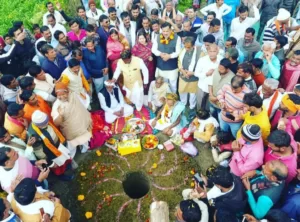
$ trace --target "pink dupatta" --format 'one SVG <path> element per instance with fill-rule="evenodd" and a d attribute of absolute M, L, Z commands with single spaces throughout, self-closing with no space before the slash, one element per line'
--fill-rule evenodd
<path fill-rule="evenodd" d="M 152 43 L 150 42 L 148 42 L 146 46 L 142 44 L 138 43 L 132 48 L 132 53 L 133 55 L 138 57 L 142 59 L 146 65 L 147 67 L 149 62 L 148 58 L 152 55 L 151 47 L 152 49 Z"/>
<path fill-rule="evenodd" d="M 292 66 L 290 65 L 290 61 L 287 61 L 284 66 L 283 71 L 282 77 L 281 81 L 284 86 L 286 86 L 285 89 L 288 92 L 293 92 L 295 86 L 299 80 L 300 74 L 300 65 L 296 66 Z"/>
<path fill-rule="evenodd" d="M 20 120 L 16 119 L 13 118 L 8 115 L 7 116 L 8 120 L 17 125 L 21 127 L 25 127 L 24 126 L 21 122 Z"/>
<path fill-rule="evenodd" d="M 121 52 L 124 50 L 124 45 L 119 41 L 115 41 L 109 36 L 107 43 L 107 58 L 112 61 L 119 59 L 120 57 Z"/>

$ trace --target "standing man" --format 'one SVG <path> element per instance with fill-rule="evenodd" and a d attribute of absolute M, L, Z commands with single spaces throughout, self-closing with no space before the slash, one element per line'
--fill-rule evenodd
<path fill-rule="evenodd" d="M 54 18 L 55 16 L 57 22 L 63 25 L 67 23 L 66 22 L 64 18 L 62 16 L 59 11 L 54 10 L 54 7 L 52 2 L 47 2 L 46 5 L 48 11 L 43 15 L 43 25 L 46 26 L 48 25 L 47 16 L 50 14 L 54 15 Z"/>
<path fill-rule="evenodd" d="M 128 50 L 124 50 L 121 54 L 121 59 L 118 60 L 117 67 L 113 76 L 113 82 L 116 82 L 122 72 L 124 80 L 124 84 L 123 88 L 126 92 L 126 97 L 135 105 L 137 110 L 140 111 L 142 108 L 143 104 L 144 90 L 147 86 L 149 79 L 149 72 L 142 59 L 131 55 L 131 52 Z M 141 71 L 143 75 L 143 79 L 142 80 Z"/>
<path fill-rule="evenodd" d="M 254 5 L 253 4 L 254 14 L 254 18 L 252 18 L 248 17 L 248 12 L 249 10 L 247 6 L 243 6 L 243 5 L 238 9 L 239 15 L 239 17 L 237 17 L 232 20 L 231 27 L 231 36 L 236 38 L 238 42 L 242 37 L 246 30 L 247 29 L 253 26 L 260 18 L 260 16 L 258 8 Z"/>
<path fill-rule="evenodd" d="M 66 30 L 64 26 L 58 23 L 56 23 L 56 20 L 53 14 L 49 14 L 47 17 L 48 26 L 52 35 L 52 40 L 54 40 L 58 41 L 54 36 L 54 35 L 56 31 L 60 31 L 64 33 L 65 35 L 67 34 Z M 57 45 L 58 43 L 59 42 L 54 43 Z"/>
<path fill-rule="evenodd" d="M 193 7 L 190 7 L 187 12 L 188 14 L 188 18 L 192 25 L 192 27 L 191 31 L 194 32 L 198 29 L 200 28 L 203 23 L 202 19 L 200 19 L 197 15 L 197 9 Z"/>
<path fill-rule="evenodd" d="M 223 22 L 222 17 L 228 14 L 232 9 L 231 7 L 226 4 L 224 4 L 224 0 L 217 0 L 216 3 L 213 3 L 208 5 L 200 10 L 201 13 L 205 16 L 207 16 L 207 13 L 210 11 L 214 11 L 216 14 L 216 18 Z"/>
<path fill-rule="evenodd" d="M 179 55 L 178 60 L 178 66 L 180 75 L 179 82 L 179 89 L 178 89 L 180 97 L 181 102 L 185 105 L 187 105 L 188 97 L 188 93 L 189 95 L 189 103 L 190 113 L 189 115 L 194 117 L 196 114 L 196 109 L 195 111 L 196 103 L 196 96 L 198 80 L 198 77 L 195 76 L 195 70 L 198 60 L 200 56 L 200 48 L 194 46 L 194 39 L 191 37 L 186 37 L 184 41 L 184 48 Z"/>
<path fill-rule="evenodd" d="M 87 38 L 86 41 L 86 49 L 83 50 L 83 62 L 87 70 L 90 74 L 92 78 L 95 85 L 96 94 L 97 92 L 98 94 L 102 88 L 103 90 L 104 82 L 104 81 L 108 79 L 108 64 L 104 50 L 99 45 L 95 46 L 93 38 Z"/>
<path fill-rule="evenodd" d="M 244 34 L 244 38 L 241 38 L 238 42 L 238 48 L 240 49 L 244 56 L 244 62 L 250 62 L 254 57 L 257 52 L 260 51 L 261 47 L 259 43 L 255 40 L 255 30 L 252 28 L 247 28 Z"/>
<path fill-rule="evenodd" d="M 97 34 L 99 35 L 100 39 L 100 44 L 105 53 L 106 53 L 106 46 L 109 35 L 109 31 L 112 26 L 110 24 L 109 18 L 105 15 L 101 15 L 99 20 L 100 24 L 99 28 L 97 30 Z"/>
<path fill-rule="evenodd" d="M 130 16 L 128 12 L 123 12 L 122 11 L 121 16 L 122 21 L 119 28 L 120 33 L 124 35 L 128 41 L 131 49 L 135 44 L 136 42 L 136 32 L 137 28 L 136 23 L 130 20 Z"/>
<path fill-rule="evenodd" d="M 179 37 L 173 32 L 169 23 L 164 23 L 162 26 L 162 33 L 153 44 L 152 49 L 153 54 L 157 57 L 157 67 L 155 76 L 161 76 L 168 80 L 170 84 L 172 92 L 176 93 L 177 89 L 178 69 L 177 59 L 180 52 L 181 46 L 181 41 Z"/>

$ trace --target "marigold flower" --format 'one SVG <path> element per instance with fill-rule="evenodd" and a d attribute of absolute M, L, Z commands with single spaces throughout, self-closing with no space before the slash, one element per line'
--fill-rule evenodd
<path fill-rule="evenodd" d="M 78 201 L 83 201 L 85 197 L 83 196 L 85 195 L 78 195 Z"/>
<path fill-rule="evenodd" d="M 80 174 L 82 177 L 86 176 L 86 173 L 85 172 L 81 172 Z"/>
<path fill-rule="evenodd" d="M 102 155 L 101 151 L 97 150 L 96 153 L 97 156 L 101 156 Z"/>
<path fill-rule="evenodd" d="M 92 212 L 86 212 L 85 215 L 86 218 L 88 219 L 92 218 L 93 215 Z"/>

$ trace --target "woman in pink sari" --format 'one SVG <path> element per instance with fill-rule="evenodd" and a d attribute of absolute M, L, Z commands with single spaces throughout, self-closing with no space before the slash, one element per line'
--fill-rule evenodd
<path fill-rule="evenodd" d="M 144 31 L 140 31 L 137 35 L 137 42 L 133 48 L 132 49 L 132 55 L 133 55 L 142 59 L 148 69 L 149 73 L 149 82 L 147 88 L 144 92 L 146 94 L 148 94 L 148 91 L 150 83 L 155 79 L 155 70 L 153 58 L 151 49 L 152 47 L 152 42 L 148 42 L 146 37 L 146 33 Z"/>
<path fill-rule="evenodd" d="M 281 87 L 285 89 L 286 92 L 293 92 L 294 88 L 297 83 L 300 83 L 300 50 L 296 50 L 290 60 L 286 61 L 283 67 L 283 68 L 280 81 L 281 85 Z"/>
<path fill-rule="evenodd" d="M 76 20 L 72 20 L 69 22 L 69 26 L 71 30 L 71 31 L 67 33 L 67 35 L 70 41 L 72 42 L 76 41 L 76 40 L 80 42 L 85 36 L 86 38 L 86 31 L 84 29 L 80 29 L 79 22 Z"/>
<path fill-rule="evenodd" d="M 125 37 L 121 34 L 114 28 L 111 28 L 109 32 L 109 36 L 110 35 L 107 41 L 107 58 L 109 61 L 110 69 L 113 74 L 115 70 L 117 65 L 117 61 L 120 59 L 120 55 L 123 50 L 125 49 L 129 49 L 129 44 Z"/>

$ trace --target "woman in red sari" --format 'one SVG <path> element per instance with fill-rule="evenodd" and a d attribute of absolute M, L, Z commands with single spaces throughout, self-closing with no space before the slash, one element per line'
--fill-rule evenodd
<path fill-rule="evenodd" d="M 109 32 L 109 37 L 107 43 L 107 56 L 109 63 L 111 72 L 114 73 L 114 72 L 116 68 L 118 59 L 120 59 L 120 55 L 123 50 L 125 49 L 129 49 L 129 44 L 125 37 L 121 34 L 114 28 L 111 28 Z"/>
<path fill-rule="evenodd" d="M 137 35 L 137 42 L 133 48 L 132 49 L 132 55 L 133 55 L 142 59 L 148 69 L 149 73 L 149 82 L 147 88 L 144 92 L 146 94 L 148 94 L 148 91 L 150 83 L 155 79 L 155 70 L 152 52 L 151 50 L 152 46 L 152 42 L 148 42 L 146 37 L 146 33 L 144 31 L 140 31 Z"/>

